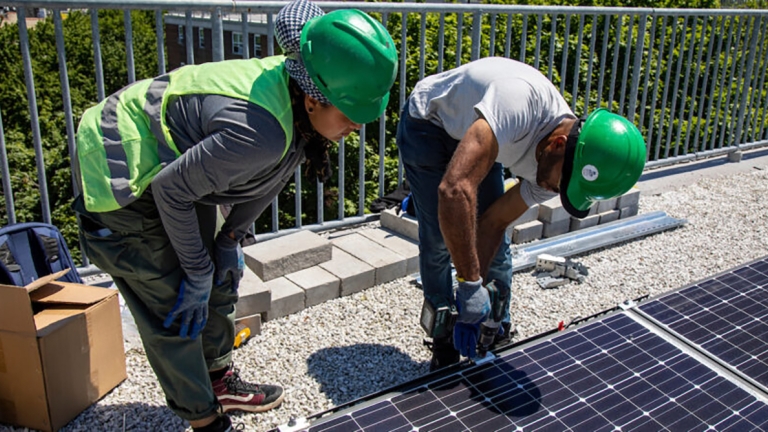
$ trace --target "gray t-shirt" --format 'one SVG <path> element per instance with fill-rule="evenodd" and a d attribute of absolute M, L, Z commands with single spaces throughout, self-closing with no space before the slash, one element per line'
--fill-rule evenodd
<path fill-rule="evenodd" d="M 214 204 L 234 204 L 221 230 L 234 231 L 238 238 L 242 237 L 253 222 L 272 201 L 292 176 L 297 166 L 305 160 L 304 141 L 297 139 L 298 133 L 294 133 L 294 139 L 285 151 L 285 134 L 278 120 L 263 108 L 243 100 L 215 95 L 187 95 L 171 100 L 168 105 L 167 120 L 174 142 L 182 155 L 160 171 L 151 183 L 152 191 L 166 231 L 177 254 L 182 268 L 189 274 L 203 274 L 212 268 L 211 260 L 199 236 L 189 234 L 198 230 L 194 203 Z"/>
<path fill-rule="evenodd" d="M 514 176 L 522 178 L 521 187 L 522 198 L 530 206 L 556 196 L 556 194 L 537 185 L 536 180 L 537 163 L 535 157 L 536 145 L 557 127 L 564 119 L 576 118 L 563 97 L 549 80 L 537 70 L 525 64 L 511 59 L 499 57 L 490 57 L 474 61 L 457 68 L 425 78 L 417 84 L 410 97 L 410 116 L 428 120 L 445 129 L 448 134 L 458 140 L 462 139 L 467 130 L 478 118 L 483 117 L 489 124 L 498 142 L 499 152 L 496 160 L 511 171 Z"/>

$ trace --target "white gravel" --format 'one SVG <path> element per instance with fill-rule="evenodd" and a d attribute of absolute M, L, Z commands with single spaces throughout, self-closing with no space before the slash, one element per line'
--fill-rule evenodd
<path fill-rule="evenodd" d="M 590 269 L 584 284 L 571 284 L 550 290 L 541 289 L 529 272 L 516 273 L 513 285 L 512 316 L 522 338 L 533 336 L 556 327 L 558 322 L 590 315 L 615 306 L 625 300 L 665 292 L 768 254 L 768 166 L 742 161 L 750 165 L 751 171 L 698 181 L 655 196 L 642 195 L 640 213 L 662 210 L 675 217 L 688 219 L 688 224 L 681 228 L 575 257 Z M 430 353 L 422 344 L 423 333 L 417 323 L 423 296 L 408 277 L 350 296 L 325 303 L 291 316 L 264 323 L 261 333 L 235 352 L 235 360 L 245 378 L 257 382 L 276 383 L 285 387 L 287 397 L 281 408 L 263 414 L 235 415 L 234 420 L 243 424 L 248 431 L 269 430 L 287 422 L 292 417 L 303 417 L 414 378 L 427 372 Z M 68 425 L 65 431 L 121 430 L 125 421 L 126 430 L 184 430 L 186 425 L 165 407 L 164 398 L 141 351 L 134 349 L 127 353 L 129 379 Z M 0 426 L 0 431 L 15 430 Z"/>

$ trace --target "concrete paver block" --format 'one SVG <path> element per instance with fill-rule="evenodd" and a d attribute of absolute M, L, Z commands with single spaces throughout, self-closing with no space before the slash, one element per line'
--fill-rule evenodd
<path fill-rule="evenodd" d="M 261 326 L 262 318 L 261 314 L 253 314 L 255 315 L 246 316 L 235 320 L 236 325 L 243 324 L 249 328 L 252 336 L 257 335 L 261 333 Z"/>
<path fill-rule="evenodd" d="M 574 231 L 594 226 L 598 224 L 600 219 L 599 215 L 591 215 L 593 216 L 588 216 L 582 219 L 572 217 L 570 223 L 570 231 Z"/>
<path fill-rule="evenodd" d="M 639 206 L 637 205 L 633 205 L 633 206 L 621 208 L 619 218 L 622 219 L 633 216 L 637 215 L 639 210 Z"/>
<path fill-rule="evenodd" d="M 530 207 L 520 216 L 515 220 L 509 224 L 506 231 L 511 238 L 513 234 L 513 230 L 515 226 L 530 222 L 538 219 L 539 209 L 539 204 L 535 204 Z"/>
<path fill-rule="evenodd" d="M 400 236 L 395 232 L 385 229 L 378 228 L 358 231 L 360 234 L 381 245 L 406 258 L 406 274 L 411 274 L 419 271 L 419 249 L 418 244 L 410 240 Z"/>
<path fill-rule="evenodd" d="M 543 231 L 543 223 L 537 220 L 522 224 L 513 227 L 512 242 L 516 244 L 526 243 L 532 241 L 540 239 Z"/>
<path fill-rule="evenodd" d="M 318 266 L 317 266 L 284 276 L 305 291 L 305 307 L 310 307 L 338 297 L 340 292 L 339 288 L 340 282 L 336 276 Z"/>
<path fill-rule="evenodd" d="M 267 282 L 266 283 L 272 294 L 271 307 L 265 314 L 266 321 L 272 320 L 298 312 L 304 309 L 305 305 L 305 292 L 298 286 L 283 276 Z"/>
<path fill-rule="evenodd" d="M 243 248 L 246 265 L 253 270 L 256 275 L 266 282 L 279 277 L 311 267 L 331 259 L 331 246 L 328 240 L 310 231 L 299 231 L 299 232 L 287 235 Z"/>
<path fill-rule="evenodd" d="M 610 211 L 598 214 L 599 218 L 600 216 L 599 224 L 603 224 L 605 223 L 614 221 L 618 219 L 620 215 L 620 210 L 612 210 Z"/>
<path fill-rule="evenodd" d="M 628 191 L 624 194 L 617 198 L 617 203 L 616 208 L 620 209 L 628 207 L 635 206 L 639 205 L 640 191 L 637 187 L 633 187 Z"/>
<path fill-rule="evenodd" d="M 612 198 L 605 200 L 601 200 L 595 205 L 597 208 L 595 213 L 604 213 L 616 209 L 617 202 L 617 198 Z"/>
<path fill-rule="evenodd" d="M 378 285 L 405 276 L 407 267 L 406 258 L 357 233 L 349 234 L 332 240 L 332 244 L 375 268 L 375 284 Z"/>
<path fill-rule="evenodd" d="M 319 266 L 337 277 L 340 281 L 340 296 L 347 296 L 371 287 L 375 285 L 375 268 L 368 264 L 358 259 L 337 247 L 333 247 L 332 258 L 330 261 L 320 264 Z"/>
<path fill-rule="evenodd" d="M 236 307 L 236 318 L 244 317 L 269 311 L 271 306 L 271 294 L 270 290 L 264 282 L 252 271 L 246 267 L 243 273 L 238 290 L 239 298 Z"/>
<path fill-rule="evenodd" d="M 569 219 L 570 216 L 563 206 L 559 196 L 558 196 L 539 204 L 538 220 L 542 222 L 548 222 L 550 223 Z"/>
<path fill-rule="evenodd" d="M 380 224 L 382 228 L 386 228 L 398 233 L 415 241 L 419 241 L 418 232 L 418 223 L 417 219 L 405 213 L 401 213 L 396 210 L 396 207 L 391 209 L 386 209 L 380 213 Z"/>
<path fill-rule="evenodd" d="M 570 230 L 571 219 L 570 218 L 552 222 L 544 222 L 543 224 L 542 237 L 547 238 L 554 237 L 566 233 Z"/>

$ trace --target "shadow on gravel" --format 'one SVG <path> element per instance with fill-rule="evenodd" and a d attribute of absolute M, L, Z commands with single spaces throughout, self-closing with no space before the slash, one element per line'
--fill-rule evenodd
<path fill-rule="evenodd" d="M 419 377 L 428 372 L 428 362 L 418 362 L 397 348 L 391 346 L 375 344 L 357 344 L 350 346 L 325 348 L 312 353 L 307 360 L 308 372 L 320 385 L 320 390 L 336 405 L 344 403 Z"/>
<path fill-rule="evenodd" d="M 186 430 L 188 424 L 178 417 L 166 406 L 151 405 L 139 402 L 133 402 L 122 404 L 100 405 L 93 405 L 64 427 L 59 432 L 90 432 L 99 430 L 104 431 L 149 431 L 182 432 Z"/>

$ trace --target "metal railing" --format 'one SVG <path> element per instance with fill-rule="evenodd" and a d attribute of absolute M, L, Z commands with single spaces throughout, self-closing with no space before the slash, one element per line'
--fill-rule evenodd
<path fill-rule="evenodd" d="M 339 142 L 338 177 L 335 181 L 339 214 L 326 221 L 324 184 L 317 183 L 315 201 L 304 200 L 297 191 L 292 203 L 295 221 L 292 227 L 280 226 L 278 200 L 273 201 L 271 229 L 256 236 L 262 240 L 300 229 L 322 230 L 366 221 L 376 217 L 365 213 L 367 183 L 372 184 L 378 197 L 386 193 L 386 180 L 403 183 L 402 165 L 388 171 L 385 166 L 386 154 L 394 154 L 393 126 L 411 88 L 425 76 L 487 56 L 504 56 L 521 60 L 541 70 L 559 88 L 579 116 L 605 106 L 633 120 L 646 137 L 648 168 L 768 145 L 766 72 L 768 57 L 768 10 L 714 10 L 520 6 L 470 4 L 321 2 L 325 11 L 349 7 L 359 8 L 379 18 L 390 30 L 400 53 L 400 66 L 389 109 L 378 120 L 378 136 L 374 124 L 364 125 L 359 134 L 359 156 L 356 164 L 345 160 L 346 141 Z M 5 1 L 18 9 L 20 45 L 31 121 L 31 144 L 36 152 L 43 221 L 51 222 L 35 89 L 24 8 L 39 7 L 53 10 L 68 150 L 73 162 L 75 136 L 61 14 L 64 9 L 88 9 L 91 19 L 96 90 L 95 101 L 105 97 L 98 13 L 101 9 L 123 10 L 124 15 L 127 73 L 125 85 L 135 80 L 131 10 L 154 11 L 158 75 L 166 72 L 165 16 L 170 12 L 185 25 L 186 50 L 192 50 L 192 17 L 209 20 L 213 34 L 212 59 L 224 60 L 224 30 L 235 25 L 227 20 L 229 14 L 239 15 L 236 26 L 246 37 L 242 56 L 248 58 L 249 16 L 259 16 L 259 27 L 267 23 L 267 55 L 274 54 L 274 16 L 286 2 L 236 1 L 127 0 L 122 2 L 87 0 Z M 0 162 L 8 222 L 16 222 L 0 105 Z M 372 141 L 379 164 L 374 173 L 366 172 L 366 140 Z M 345 172 L 357 172 L 356 196 L 345 197 Z M 301 214 L 308 202 L 317 206 L 314 220 Z M 302 191 L 303 174 L 297 169 L 294 178 L 295 190 Z M 354 203 L 355 209 L 350 216 L 347 204 Z M 80 189 L 74 181 L 75 194 Z"/>

